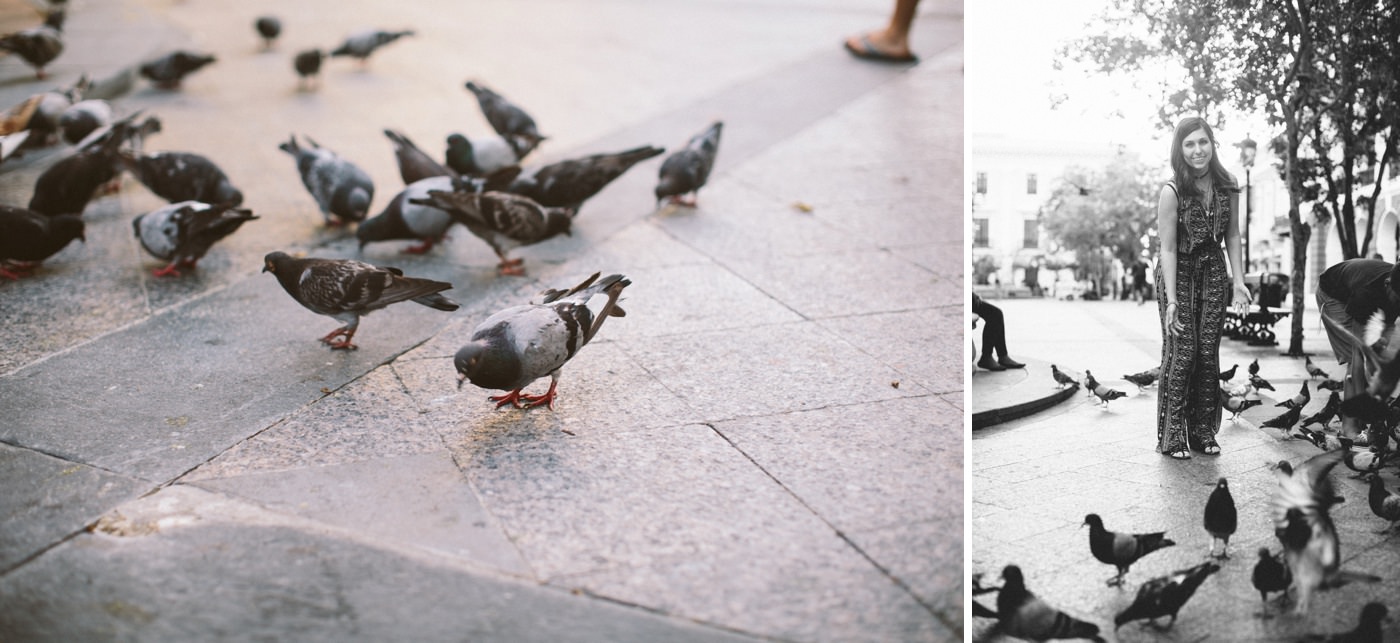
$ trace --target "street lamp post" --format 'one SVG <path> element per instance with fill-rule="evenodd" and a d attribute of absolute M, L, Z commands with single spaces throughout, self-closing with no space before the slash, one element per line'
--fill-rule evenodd
<path fill-rule="evenodd" d="M 1240 161 L 1245 170 L 1246 176 L 1245 201 L 1246 201 L 1244 235 L 1244 268 L 1247 273 L 1250 266 L 1250 231 L 1252 214 L 1251 189 L 1250 175 L 1257 153 L 1257 143 L 1247 136 L 1244 140 L 1236 144 L 1240 149 Z"/>

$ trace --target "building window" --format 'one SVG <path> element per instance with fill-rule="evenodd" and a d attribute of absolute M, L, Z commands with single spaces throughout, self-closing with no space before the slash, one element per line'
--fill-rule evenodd
<path fill-rule="evenodd" d="M 1037 194 L 1038 182 L 1036 173 L 1029 173 L 1027 176 L 1027 194 L 1032 195 Z"/>
<path fill-rule="evenodd" d="M 1030 249 L 1035 249 L 1039 247 L 1039 221 L 1034 219 L 1028 219 L 1023 221 L 1024 228 L 1023 239 L 1023 248 Z"/>
<path fill-rule="evenodd" d="M 978 172 L 976 176 L 976 193 L 985 195 L 987 192 L 987 183 L 988 181 L 986 172 Z"/>
<path fill-rule="evenodd" d="M 974 247 L 978 247 L 982 248 L 989 247 L 989 221 L 985 218 L 974 218 Z"/>

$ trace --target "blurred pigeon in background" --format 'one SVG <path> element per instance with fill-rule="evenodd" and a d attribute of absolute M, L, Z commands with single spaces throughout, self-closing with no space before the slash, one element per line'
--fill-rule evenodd
<path fill-rule="evenodd" d="M 304 185 L 316 201 L 328 226 L 335 226 L 354 221 L 361 221 L 366 217 L 374 194 L 374 185 L 368 174 L 354 164 L 333 152 L 318 145 L 313 139 L 305 138 L 310 147 L 302 147 L 293 134 L 288 141 L 280 144 L 279 149 L 293 156 Z"/>
<path fill-rule="evenodd" d="M 655 189 L 656 200 L 669 199 L 671 203 L 693 207 L 697 206 L 699 189 L 705 185 L 713 166 L 719 145 L 723 126 L 723 122 L 716 122 L 704 131 L 691 138 L 686 147 L 670 155 L 663 163 L 659 172 L 659 182 Z M 692 198 L 688 200 L 681 198 L 687 194 L 693 194 Z"/>

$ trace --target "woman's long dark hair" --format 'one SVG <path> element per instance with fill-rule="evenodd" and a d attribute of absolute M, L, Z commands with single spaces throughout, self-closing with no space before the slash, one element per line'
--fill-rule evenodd
<path fill-rule="evenodd" d="M 1203 117 L 1191 116 L 1183 119 L 1176 125 L 1172 139 L 1172 145 L 1170 158 L 1177 190 L 1182 196 L 1203 196 L 1197 189 L 1195 183 L 1196 178 L 1182 150 L 1182 144 L 1185 138 L 1199 129 L 1203 129 L 1212 143 L 1212 154 L 1207 170 L 1217 188 L 1239 193 L 1240 189 L 1233 177 L 1226 171 L 1220 161 L 1219 148 L 1212 129 Z"/>

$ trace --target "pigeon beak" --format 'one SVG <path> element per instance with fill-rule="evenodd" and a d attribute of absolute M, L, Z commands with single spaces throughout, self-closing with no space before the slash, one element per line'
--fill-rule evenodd
<path fill-rule="evenodd" d="M 457 376 L 457 387 L 459 391 L 463 384 L 466 379 L 466 373 L 458 372 Z"/>

